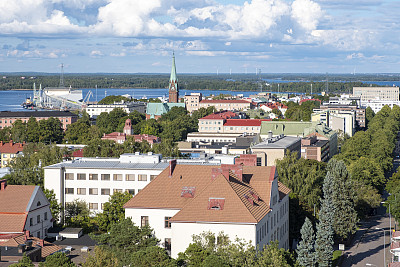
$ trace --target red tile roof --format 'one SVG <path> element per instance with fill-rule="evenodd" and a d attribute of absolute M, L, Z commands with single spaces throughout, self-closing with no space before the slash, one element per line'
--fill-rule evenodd
<path fill-rule="evenodd" d="M 221 112 L 216 112 L 206 116 L 202 118 L 200 118 L 200 120 L 204 119 L 207 120 L 216 119 L 220 120 L 223 119 L 227 119 L 238 116 L 237 115 L 237 114 L 231 111 L 219 111 Z"/>
<path fill-rule="evenodd" d="M 166 169 L 134 197 L 125 204 L 123 208 L 158 208 L 181 209 L 170 221 L 237 222 L 242 222 L 255 223 L 259 221 L 270 211 L 269 207 L 272 181 L 276 178 L 276 168 L 274 167 L 222 165 L 220 169 L 213 166 L 189 165 L 176 165 L 171 177 L 169 177 L 169 168 Z M 223 199 L 223 208 L 219 210 L 212 209 L 208 209 L 210 202 L 214 199 Z M 194 193 L 194 198 L 182 197 L 182 188 L 189 188 L 187 187 L 195 188 Z M 286 187 L 280 184 L 278 189 L 282 194 L 289 191 Z"/>
<path fill-rule="evenodd" d="M 83 149 L 77 149 L 79 150 L 74 150 L 72 155 L 74 158 L 83 157 Z"/>
<path fill-rule="evenodd" d="M 23 151 L 24 143 L 13 143 L 11 139 L 10 141 L 5 143 L 1 141 L 0 142 L 0 153 L 5 153 L 16 154 Z"/>
<path fill-rule="evenodd" d="M 389 267 L 400 267 L 400 262 L 392 262 L 394 263 L 389 263 Z"/>
<path fill-rule="evenodd" d="M 7 185 L 4 190 L 0 190 L 0 232 L 5 233 L 16 233 L 23 232 L 28 212 L 27 210 L 29 202 L 34 191 L 36 186 L 32 185 Z M 6 180 L 2 180 L 3 183 Z"/>
<path fill-rule="evenodd" d="M 199 102 L 202 103 L 238 103 L 249 104 L 249 102 L 244 100 L 229 100 L 223 99 L 225 100 L 203 100 Z"/>
<path fill-rule="evenodd" d="M 27 240 L 32 240 L 33 242 L 33 247 L 41 246 L 40 245 L 40 239 L 36 237 L 29 236 L 26 240 L 25 235 L 26 234 L 22 234 L 12 238 L 5 242 L 0 243 L 0 246 L 16 247 L 20 244 L 24 244 Z M 56 252 L 61 250 L 62 248 L 56 245 L 46 241 L 44 241 L 41 253 L 42 258 L 45 258 L 50 255 Z"/>
<path fill-rule="evenodd" d="M 225 123 L 224 122 L 224 126 L 261 126 L 261 122 L 264 121 L 271 121 L 271 119 L 227 119 Z"/>

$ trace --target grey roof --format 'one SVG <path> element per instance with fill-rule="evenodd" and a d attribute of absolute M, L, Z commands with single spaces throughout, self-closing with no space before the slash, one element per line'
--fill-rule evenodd
<path fill-rule="evenodd" d="M 269 140 L 267 140 L 258 144 L 253 146 L 252 149 L 262 149 L 266 148 L 271 149 L 276 149 L 287 148 L 293 144 L 297 142 L 300 142 L 301 138 L 299 137 L 288 136 L 284 136 L 284 137 L 272 142 Z M 275 139 L 274 137 L 273 140 Z"/>
<path fill-rule="evenodd" d="M 122 163 L 118 160 L 104 160 L 94 161 L 88 160 L 90 161 L 84 161 L 78 160 L 76 161 L 59 163 L 45 167 L 46 168 L 52 169 L 56 168 L 57 169 L 62 167 L 67 168 L 73 168 L 80 169 L 84 168 L 93 169 L 159 169 L 163 170 L 169 166 L 169 163 L 159 162 L 161 163 Z"/>

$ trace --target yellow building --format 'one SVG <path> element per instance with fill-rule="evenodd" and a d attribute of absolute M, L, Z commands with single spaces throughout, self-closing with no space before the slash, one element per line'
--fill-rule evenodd
<path fill-rule="evenodd" d="M 22 153 L 25 143 L 13 143 L 11 139 L 10 142 L 6 143 L 0 141 L 0 158 L 1 168 L 7 167 L 10 163 L 17 155 Z"/>

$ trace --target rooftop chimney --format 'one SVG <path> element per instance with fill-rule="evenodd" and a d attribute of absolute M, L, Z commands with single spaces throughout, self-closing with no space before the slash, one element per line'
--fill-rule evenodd
<path fill-rule="evenodd" d="M 7 180 L 5 179 L 1 180 L 0 181 L 0 191 L 6 190 L 5 189 L 7 185 Z"/>
<path fill-rule="evenodd" d="M 27 230 L 25 232 L 25 240 L 29 240 L 28 239 L 30 236 L 30 232 L 31 231 Z"/>
<path fill-rule="evenodd" d="M 270 140 L 273 136 L 273 134 L 271 130 L 268 132 L 268 138 L 270 138 Z"/>
<path fill-rule="evenodd" d="M 169 177 L 172 177 L 173 172 L 176 166 L 176 159 L 172 159 L 171 161 L 170 159 L 169 166 Z"/>
<path fill-rule="evenodd" d="M 42 239 L 40 239 L 40 247 L 44 247 L 44 240 Z"/>

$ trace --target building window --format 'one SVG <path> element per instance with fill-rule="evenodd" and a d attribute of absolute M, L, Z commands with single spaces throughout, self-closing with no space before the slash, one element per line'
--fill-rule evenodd
<path fill-rule="evenodd" d="M 123 189 L 113 189 L 113 193 L 119 192 L 120 193 L 124 192 L 123 191 Z"/>
<path fill-rule="evenodd" d="M 47 221 L 48 219 L 48 215 L 46 211 L 44 214 L 44 220 Z"/>
<path fill-rule="evenodd" d="M 170 251 L 171 249 L 171 238 L 165 238 L 165 240 L 164 245 L 166 250 Z"/>
<path fill-rule="evenodd" d="M 74 174 L 72 173 L 65 173 L 65 180 L 74 180 Z"/>
<path fill-rule="evenodd" d="M 65 188 L 65 193 L 68 194 L 74 194 L 74 188 Z"/>
<path fill-rule="evenodd" d="M 157 176 L 158 175 L 150 175 L 150 181 L 154 180 Z"/>
<path fill-rule="evenodd" d="M 101 195 L 110 195 L 110 189 L 103 188 L 102 190 L 101 188 Z"/>
<path fill-rule="evenodd" d="M 113 176 L 113 180 L 116 181 L 122 181 L 123 180 L 122 177 L 123 177 L 122 174 L 114 174 Z"/>
<path fill-rule="evenodd" d="M 89 203 L 89 209 L 96 210 L 98 210 L 98 203 Z"/>
<path fill-rule="evenodd" d="M 135 174 L 127 174 L 126 177 L 126 181 L 135 181 Z"/>
<path fill-rule="evenodd" d="M 89 174 L 89 180 L 98 180 L 98 174 Z"/>
<path fill-rule="evenodd" d="M 86 188 L 77 188 L 77 194 L 80 195 L 86 195 Z"/>
<path fill-rule="evenodd" d="M 165 217 L 165 224 L 164 222 L 165 228 L 171 228 L 171 224 L 169 220 L 172 218 L 170 217 Z"/>
<path fill-rule="evenodd" d="M 139 174 L 138 177 L 138 181 L 147 181 L 147 175 L 145 174 Z"/>
<path fill-rule="evenodd" d="M 89 188 L 89 195 L 98 195 L 98 189 L 96 188 Z"/>
<path fill-rule="evenodd" d="M 30 226 L 33 226 L 33 218 L 30 218 Z"/>
<path fill-rule="evenodd" d="M 149 220 L 148 216 L 141 216 L 141 227 L 144 227 L 149 225 Z"/>
<path fill-rule="evenodd" d="M 132 195 L 135 195 L 135 189 L 128 189 L 125 191 Z"/>
<path fill-rule="evenodd" d="M 37 223 L 40 223 L 40 215 L 37 215 Z"/>
<path fill-rule="evenodd" d="M 77 180 L 86 180 L 86 174 L 84 173 L 78 173 L 77 176 Z"/>
<path fill-rule="evenodd" d="M 105 180 L 109 181 L 110 179 L 110 174 L 101 174 L 101 180 Z"/>

